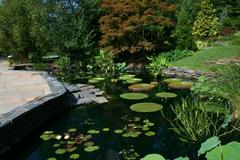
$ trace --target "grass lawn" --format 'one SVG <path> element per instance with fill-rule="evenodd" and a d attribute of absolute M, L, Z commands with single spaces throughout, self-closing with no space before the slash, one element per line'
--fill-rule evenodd
<path fill-rule="evenodd" d="M 223 58 L 233 57 L 236 56 L 240 56 L 240 46 L 222 46 L 218 47 L 214 47 L 209 49 L 199 51 L 193 54 L 195 55 L 173 62 L 171 62 L 171 65 L 174 66 L 185 67 L 191 69 L 195 69 L 205 71 L 209 70 L 208 69 L 206 66 L 205 61 L 213 60 L 217 60 Z"/>

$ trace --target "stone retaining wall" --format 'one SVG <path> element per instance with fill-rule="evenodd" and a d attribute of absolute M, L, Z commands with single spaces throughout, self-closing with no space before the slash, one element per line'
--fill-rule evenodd
<path fill-rule="evenodd" d="M 46 79 L 50 87 L 52 94 L 46 96 L 39 99 L 35 101 L 30 102 L 22 106 L 16 108 L 7 113 L 0 116 L 0 151 L 3 152 L 9 148 L 13 144 L 19 141 L 31 131 L 47 120 L 51 116 L 65 109 L 65 107 L 62 102 L 63 98 L 65 97 L 66 91 L 65 87 L 60 83 L 57 79 L 50 76 L 45 72 L 41 75 Z"/>

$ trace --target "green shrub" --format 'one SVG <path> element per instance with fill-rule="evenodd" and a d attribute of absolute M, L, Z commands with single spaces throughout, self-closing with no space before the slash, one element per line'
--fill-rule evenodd
<path fill-rule="evenodd" d="M 46 71 L 48 69 L 48 65 L 43 63 L 38 63 L 33 65 L 33 70 L 36 71 Z"/>
<path fill-rule="evenodd" d="M 169 67 L 169 60 L 167 58 L 160 55 L 153 57 L 147 57 L 150 62 L 146 67 L 152 76 L 153 76 L 156 80 L 158 76 L 162 75 L 162 71 L 167 68 Z"/>
<path fill-rule="evenodd" d="M 184 50 L 176 49 L 174 50 L 169 52 L 165 52 L 161 53 L 161 56 L 166 58 L 170 61 L 178 61 L 176 60 L 182 59 L 186 57 L 188 57 L 192 55 L 192 52 L 188 50 Z"/>

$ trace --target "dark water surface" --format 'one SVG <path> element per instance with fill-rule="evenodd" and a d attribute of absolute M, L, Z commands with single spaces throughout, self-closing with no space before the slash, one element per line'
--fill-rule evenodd
<path fill-rule="evenodd" d="M 151 96 L 147 99 L 138 101 L 129 101 L 119 98 L 120 94 L 127 92 L 127 85 L 121 84 L 112 84 L 107 82 L 100 85 L 101 89 L 105 90 L 109 99 L 109 103 L 100 105 L 98 104 L 93 104 L 84 106 L 80 106 L 65 112 L 55 117 L 25 138 L 24 141 L 18 144 L 5 155 L 7 160 L 11 159 L 22 160 L 45 160 L 50 157 L 54 157 L 60 160 L 70 159 L 69 156 L 74 153 L 80 154 L 80 160 L 106 160 L 106 152 L 110 150 L 118 153 L 124 149 L 128 150 L 133 147 L 140 156 L 139 159 L 150 153 L 159 153 L 169 159 L 173 159 L 183 155 L 192 157 L 196 151 L 193 145 L 181 142 L 176 134 L 169 129 L 169 124 L 167 120 L 163 118 L 162 112 L 170 119 L 174 116 L 170 108 L 180 99 L 180 96 L 177 98 L 169 100 L 163 100 L 155 96 L 155 93 L 161 91 L 166 91 L 166 89 L 162 86 L 157 87 L 156 89 L 148 93 Z M 100 130 L 100 134 L 94 135 L 92 140 L 100 149 L 91 153 L 85 152 L 82 144 L 77 145 L 78 149 L 71 153 L 66 153 L 62 155 L 56 155 L 55 152 L 56 148 L 52 146 L 59 141 L 55 140 L 43 141 L 40 137 L 44 131 L 53 131 L 57 134 L 64 134 L 69 128 L 77 128 L 78 130 L 75 134 L 87 134 L 88 129 Z M 156 136 L 148 137 L 143 134 L 136 138 L 125 138 L 120 134 L 113 133 L 115 129 L 122 129 L 131 122 L 128 120 L 136 117 L 140 117 L 141 121 L 136 123 L 143 125 L 142 121 L 147 119 L 155 124 L 150 130 L 156 132 Z M 139 102 L 155 102 L 163 105 L 164 107 L 162 111 L 153 113 L 138 113 L 134 112 L 129 109 L 130 105 Z M 103 132 L 102 128 L 109 128 L 110 132 Z"/>

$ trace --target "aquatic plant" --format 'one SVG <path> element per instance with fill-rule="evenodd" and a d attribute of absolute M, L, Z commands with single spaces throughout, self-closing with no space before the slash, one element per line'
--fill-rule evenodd
<path fill-rule="evenodd" d="M 168 79 L 164 79 L 163 82 L 169 84 L 169 83 L 180 82 L 182 81 L 182 79 L 176 78 L 170 78 Z"/>
<path fill-rule="evenodd" d="M 166 160 L 162 155 L 158 154 L 149 154 L 147 155 L 143 158 L 139 159 L 142 160 Z"/>
<path fill-rule="evenodd" d="M 147 102 L 143 102 L 145 103 L 138 103 L 130 106 L 130 109 L 136 112 L 146 112 L 144 113 L 150 112 L 154 112 L 162 110 L 163 106 L 159 104 L 155 103 Z"/>
<path fill-rule="evenodd" d="M 155 86 L 151 84 L 141 83 L 139 84 L 134 84 L 128 87 L 129 90 L 135 92 L 142 92 L 149 91 L 155 88 Z"/>
<path fill-rule="evenodd" d="M 183 140 L 188 141 L 197 142 L 201 141 L 200 142 L 208 137 L 213 136 L 219 135 L 220 136 L 229 133 L 227 130 L 222 128 L 221 125 L 223 122 L 225 117 L 218 114 L 210 113 L 206 112 L 202 110 L 199 110 L 199 108 L 204 108 L 206 104 L 197 100 L 185 99 L 184 98 L 181 102 L 174 107 L 172 107 L 173 112 L 175 113 L 176 117 L 173 121 L 168 120 L 172 126 L 172 130 L 176 132 Z"/>
<path fill-rule="evenodd" d="M 144 99 L 150 97 L 146 94 L 142 93 L 123 93 L 125 94 L 121 94 L 120 97 L 124 99 L 131 100 L 139 100 Z"/>
<path fill-rule="evenodd" d="M 141 80 L 143 79 L 137 78 L 129 78 L 131 79 L 127 79 L 126 82 L 126 83 L 131 84 L 135 84 L 143 81 Z"/>
<path fill-rule="evenodd" d="M 237 64 L 233 64 L 229 65 L 217 65 L 216 67 L 212 67 L 211 69 L 215 76 L 209 78 L 207 82 L 211 89 L 214 90 L 215 90 L 215 95 L 216 95 L 228 100 L 232 108 L 231 109 L 235 118 L 238 118 L 240 113 L 240 82 L 240 66 Z"/>
<path fill-rule="evenodd" d="M 68 157 L 71 159 L 77 159 L 81 156 L 80 155 L 75 153 L 76 154 L 72 154 Z"/>
<path fill-rule="evenodd" d="M 119 78 L 119 80 L 125 80 L 123 81 L 128 80 L 133 78 L 137 75 L 128 74 L 126 75 L 121 75 Z"/>
<path fill-rule="evenodd" d="M 99 134 L 101 132 L 97 130 L 95 130 L 91 129 L 93 130 L 88 130 L 87 133 L 92 134 Z"/>
<path fill-rule="evenodd" d="M 85 148 L 84 147 L 84 151 L 89 152 L 93 152 L 99 150 L 101 148 L 98 146 L 89 146 Z"/>
<path fill-rule="evenodd" d="M 134 147 L 132 144 L 130 149 L 124 149 L 119 152 L 119 154 L 122 159 L 129 160 L 138 160 L 140 155 L 138 155 L 140 154 L 136 152 Z"/>
<path fill-rule="evenodd" d="M 193 86 L 193 82 L 181 81 L 183 82 L 173 82 L 168 84 L 168 87 L 171 89 L 180 90 L 184 90 L 189 89 Z"/>
<path fill-rule="evenodd" d="M 157 93 L 156 96 L 162 98 L 167 98 L 165 99 L 169 98 L 173 98 L 177 97 L 177 94 L 168 92 L 159 92 L 161 93 Z"/>

